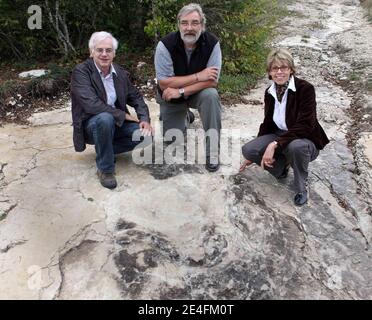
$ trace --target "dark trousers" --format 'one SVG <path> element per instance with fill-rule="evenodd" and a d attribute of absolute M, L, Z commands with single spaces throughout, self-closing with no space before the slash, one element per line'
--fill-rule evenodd
<path fill-rule="evenodd" d="M 315 146 L 313 142 L 307 139 L 296 139 L 291 142 L 281 151 L 277 148 L 274 155 L 275 160 L 273 168 L 266 168 L 273 176 L 278 177 L 282 174 L 284 169 L 287 164 L 290 164 L 294 172 L 294 186 L 296 192 L 302 192 L 306 190 L 306 182 L 308 175 L 308 169 L 309 163 L 317 158 L 319 151 Z M 278 138 L 279 135 L 275 134 L 268 134 L 256 138 L 244 145 L 242 149 L 243 156 L 247 159 L 261 166 L 261 161 L 264 153 L 268 145 L 273 141 Z"/>
<path fill-rule="evenodd" d="M 219 153 L 221 122 L 221 105 L 220 98 L 216 89 L 214 88 L 206 88 L 191 96 L 185 101 L 176 103 L 163 100 L 158 93 L 157 97 L 157 101 L 160 105 L 160 112 L 163 123 L 163 135 L 165 135 L 168 130 L 175 129 L 185 133 L 188 126 L 187 115 L 188 108 L 197 108 L 207 137 L 205 142 L 206 156 L 212 159 L 218 159 Z"/>
<path fill-rule="evenodd" d="M 110 113 L 104 112 L 91 117 L 85 124 L 86 143 L 95 145 L 97 167 L 101 172 L 108 173 L 113 173 L 115 169 L 114 155 L 125 152 L 131 151 L 144 139 L 137 139 L 141 136 L 139 132 L 139 124 L 135 122 L 124 121 L 123 125 L 120 127 L 116 126 L 113 117 Z M 149 139 L 149 143 L 151 143 L 151 137 L 146 137 L 145 139 Z M 136 139 L 132 138 L 136 136 Z"/>

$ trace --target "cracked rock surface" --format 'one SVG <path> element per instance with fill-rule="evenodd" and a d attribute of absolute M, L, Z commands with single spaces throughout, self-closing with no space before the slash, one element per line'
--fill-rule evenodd
<path fill-rule="evenodd" d="M 309 80 L 316 88 L 319 119 L 331 141 L 310 166 L 310 202 L 302 208 L 293 207 L 292 170 L 285 181 L 279 182 L 256 166 L 251 166 L 243 173 L 237 174 L 241 158 L 223 162 L 219 173 L 208 173 L 202 164 L 165 164 L 135 165 L 131 153 L 118 156 L 116 164 L 118 187 L 112 191 L 101 187 L 96 176 L 94 148 L 90 146 L 82 154 L 73 151 L 70 105 L 63 109 L 33 115 L 28 126 L 4 125 L 0 131 L 0 299 L 372 299 L 372 220 L 371 201 L 372 167 L 371 93 L 366 85 L 371 78 L 372 27 L 358 1 L 296 1 L 288 6 L 291 16 L 285 19 L 272 45 L 288 47 L 293 53 L 298 67 L 298 76 Z M 255 136 L 263 116 L 263 93 L 269 82 L 264 79 L 245 97 L 249 104 L 223 107 L 223 129 L 242 129 L 236 143 L 240 154 L 240 145 Z M 148 101 L 152 118 L 157 127 L 159 107 L 155 102 Z M 201 128 L 198 115 L 193 126 Z"/>

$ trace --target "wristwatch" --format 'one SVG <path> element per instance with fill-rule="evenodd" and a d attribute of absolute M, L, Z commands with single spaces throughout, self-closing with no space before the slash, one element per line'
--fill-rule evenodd
<path fill-rule="evenodd" d="M 183 97 L 184 97 L 184 92 L 185 92 L 184 88 L 180 88 L 179 91 L 180 96 Z"/>

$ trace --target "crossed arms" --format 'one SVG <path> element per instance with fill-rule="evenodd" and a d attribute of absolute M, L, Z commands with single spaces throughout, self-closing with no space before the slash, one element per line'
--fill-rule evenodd
<path fill-rule="evenodd" d="M 159 87 L 163 91 L 162 98 L 167 101 L 180 97 L 179 88 L 184 88 L 184 95 L 189 96 L 207 88 L 215 88 L 217 85 L 219 76 L 219 72 L 221 68 L 221 52 L 219 43 L 217 43 L 212 53 L 207 66 L 204 70 L 196 73 L 184 76 L 176 76 L 175 77 L 171 58 L 169 53 L 162 43 L 159 41 L 155 56 L 155 64 L 157 71 L 157 76 Z"/>

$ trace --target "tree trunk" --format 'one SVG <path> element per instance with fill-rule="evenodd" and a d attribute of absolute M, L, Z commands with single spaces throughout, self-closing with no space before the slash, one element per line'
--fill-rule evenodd
<path fill-rule="evenodd" d="M 55 13 L 53 14 L 50 8 L 48 0 L 45 0 L 45 8 L 48 14 L 49 20 L 55 30 L 57 35 L 56 38 L 59 46 L 63 48 L 64 54 L 66 57 L 70 55 L 71 52 L 76 53 L 74 46 L 72 45 L 70 41 L 68 27 L 64 17 L 62 17 L 59 11 L 59 0 L 56 0 L 55 5 Z"/>

